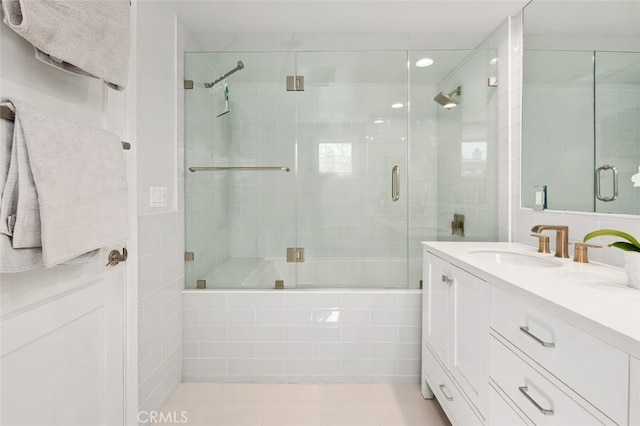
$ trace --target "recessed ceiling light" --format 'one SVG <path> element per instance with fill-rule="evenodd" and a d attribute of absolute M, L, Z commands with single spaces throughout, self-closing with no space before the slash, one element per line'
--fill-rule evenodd
<path fill-rule="evenodd" d="M 398 109 L 403 108 L 404 106 L 404 104 L 400 103 L 395 103 L 391 105 L 391 108 Z"/>
<path fill-rule="evenodd" d="M 489 64 L 494 65 L 498 63 L 499 61 L 500 60 L 496 57 L 492 58 L 489 62 Z"/>
<path fill-rule="evenodd" d="M 372 122 L 375 124 L 383 124 L 385 121 L 382 119 L 377 119 Z"/>
<path fill-rule="evenodd" d="M 431 66 L 434 62 L 434 60 L 430 58 L 423 58 L 419 60 L 414 64 L 418 67 L 426 67 Z"/>

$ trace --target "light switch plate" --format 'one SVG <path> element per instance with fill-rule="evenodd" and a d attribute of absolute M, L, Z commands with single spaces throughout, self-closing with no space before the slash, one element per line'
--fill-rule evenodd
<path fill-rule="evenodd" d="M 150 207 L 167 207 L 167 187 L 161 186 L 149 186 L 149 193 Z"/>

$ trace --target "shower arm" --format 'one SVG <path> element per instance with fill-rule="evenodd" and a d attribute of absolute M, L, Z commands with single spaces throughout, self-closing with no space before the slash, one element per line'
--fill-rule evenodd
<path fill-rule="evenodd" d="M 204 86 L 206 88 L 210 88 L 214 86 L 221 81 L 222 81 L 234 73 L 244 68 L 244 65 L 242 61 L 238 61 L 236 67 L 220 77 L 214 81 L 210 83 L 205 83 Z"/>

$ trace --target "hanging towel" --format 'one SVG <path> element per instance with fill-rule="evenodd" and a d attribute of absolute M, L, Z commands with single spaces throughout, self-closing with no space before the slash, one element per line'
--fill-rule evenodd
<path fill-rule="evenodd" d="M 0 152 L 0 272 L 16 272 L 40 266 L 50 267 L 74 259 L 100 248 L 125 240 L 128 236 L 127 189 L 125 161 L 120 138 L 107 131 L 51 118 L 17 100 L 2 99 L 2 104 L 11 108 L 16 116 L 13 123 L 3 120 L 2 145 Z"/>
<path fill-rule="evenodd" d="M 36 50 L 36 57 L 44 62 L 66 71 L 90 76 L 102 79 L 110 86 L 121 91 L 127 84 L 130 42 L 129 0 L 1 0 L 6 24 L 13 30 L 32 44 Z"/>

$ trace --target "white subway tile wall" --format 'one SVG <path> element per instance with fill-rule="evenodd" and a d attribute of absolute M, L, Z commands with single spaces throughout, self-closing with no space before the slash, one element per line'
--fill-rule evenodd
<path fill-rule="evenodd" d="M 253 382 L 359 382 L 418 383 L 420 372 L 421 290 L 347 291 L 307 290 L 231 291 L 187 290 L 183 292 L 183 381 Z"/>
<path fill-rule="evenodd" d="M 438 240 L 458 240 L 462 238 L 451 234 L 451 225 L 454 214 L 464 214 L 464 240 L 481 241 L 496 241 L 498 237 L 498 136 L 499 93 L 497 88 L 488 86 L 489 77 L 498 77 L 497 51 L 493 50 L 479 50 L 468 55 L 438 86 L 437 91 L 451 92 L 461 85 L 461 94 L 453 97 L 459 100 L 458 106 L 449 110 L 437 108 L 438 173 Z"/>
<path fill-rule="evenodd" d="M 176 124 L 177 139 L 176 156 L 178 162 L 176 179 L 178 196 L 175 211 L 138 215 L 138 257 L 139 263 L 138 298 L 138 382 L 139 410 L 144 411 L 157 411 L 164 405 L 180 382 L 182 375 L 182 302 L 181 293 L 185 286 L 184 259 L 184 191 L 183 118 L 182 102 L 184 91 L 181 87 L 177 87 L 178 120 Z M 188 33 L 171 12 L 159 4 L 157 11 L 162 18 L 157 20 L 153 24 L 176 30 L 177 50 L 177 63 L 163 64 L 168 67 L 175 66 L 178 71 L 178 80 L 182 81 L 183 51 L 197 49 Z M 170 90 L 174 81 L 160 81 L 155 90 Z M 167 116 L 158 119 L 172 120 L 173 109 L 167 108 Z M 143 101 L 153 102 L 153 95 Z"/>

